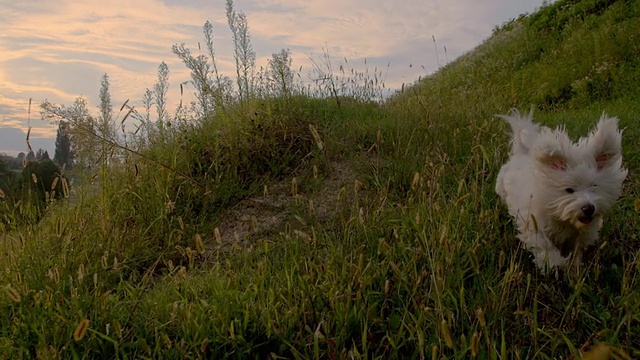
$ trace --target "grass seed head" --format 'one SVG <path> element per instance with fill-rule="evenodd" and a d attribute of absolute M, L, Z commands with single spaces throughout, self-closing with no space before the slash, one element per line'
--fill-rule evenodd
<path fill-rule="evenodd" d="M 421 176 L 419 172 L 415 172 L 412 182 L 411 186 L 412 190 L 416 191 L 419 187 L 421 183 Z"/>
<path fill-rule="evenodd" d="M 118 338 L 121 339 L 123 336 L 123 331 L 122 327 L 119 322 L 120 321 L 115 320 L 113 323 L 115 332 Z"/>
<path fill-rule="evenodd" d="M 484 328 L 486 327 L 486 321 L 483 309 L 481 308 L 477 308 L 476 311 L 476 315 L 478 319 L 478 321 L 481 327 Z"/>
<path fill-rule="evenodd" d="M 69 197 L 69 186 L 66 178 L 62 178 L 62 187 L 63 195 L 65 198 Z"/>
<path fill-rule="evenodd" d="M 479 332 L 475 331 L 472 336 L 470 346 L 472 355 L 474 358 L 477 357 L 477 356 L 479 352 L 479 338 L 478 333 Z"/>
<path fill-rule="evenodd" d="M 611 355 L 611 350 L 609 346 L 605 344 L 598 344 L 590 350 L 582 355 L 582 360 L 608 360 Z"/>
<path fill-rule="evenodd" d="M 187 247 L 186 250 L 186 255 L 188 259 L 188 264 L 190 269 L 193 269 L 195 261 L 194 260 L 195 254 L 193 250 L 189 247 Z"/>
<path fill-rule="evenodd" d="M 58 238 L 62 237 L 63 231 L 62 220 L 60 217 L 56 222 L 56 235 Z"/>
<path fill-rule="evenodd" d="M 47 276 L 56 284 L 58 284 L 60 281 L 60 275 L 59 271 L 57 267 L 53 267 L 55 268 L 50 268 L 47 272 Z"/>
<path fill-rule="evenodd" d="M 214 236 L 218 245 L 221 245 L 222 243 L 222 239 L 220 231 L 218 227 L 217 226 L 214 230 Z"/>
<path fill-rule="evenodd" d="M 357 179 L 355 179 L 354 182 L 354 193 L 357 193 L 363 188 L 364 184 L 360 181 Z"/>
<path fill-rule="evenodd" d="M 197 252 L 201 255 L 205 253 L 205 249 L 202 238 L 200 234 L 196 234 L 195 237 L 195 247 Z"/>
<path fill-rule="evenodd" d="M 16 303 L 20 303 L 21 299 L 21 296 L 19 292 L 10 285 L 6 287 L 6 290 L 7 294 L 11 301 L 15 302 Z"/>
<path fill-rule="evenodd" d="M 201 343 L 200 348 L 200 352 L 202 353 L 206 353 L 208 346 L 208 339 L 205 338 Z"/>
<path fill-rule="evenodd" d="M 316 213 L 314 204 L 312 199 L 309 199 L 308 204 L 309 212 L 311 215 L 315 215 Z"/>
<path fill-rule="evenodd" d="M 441 333 L 445 342 L 446 346 L 451 349 L 453 348 L 454 344 L 452 336 L 449 329 L 448 323 L 444 318 L 441 322 Z"/>
<path fill-rule="evenodd" d="M 56 187 L 59 180 L 59 177 L 55 177 L 52 182 L 51 187 L 51 189 L 53 192 Z"/>
<path fill-rule="evenodd" d="M 315 125 L 311 124 L 309 124 L 309 128 L 315 141 L 318 148 L 321 152 L 324 148 L 324 145 L 319 133 L 316 128 Z"/>
<path fill-rule="evenodd" d="M 77 342 L 81 340 L 85 335 L 89 327 L 90 323 L 88 319 L 83 319 L 77 326 L 73 333 L 73 338 L 75 342 Z"/>
<path fill-rule="evenodd" d="M 80 284 L 83 280 L 85 275 L 85 271 L 84 264 L 80 264 L 77 271 L 77 279 Z"/>
<path fill-rule="evenodd" d="M 186 280 L 187 278 L 187 270 L 184 266 L 180 266 L 177 273 L 177 278 L 181 280 Z"/>

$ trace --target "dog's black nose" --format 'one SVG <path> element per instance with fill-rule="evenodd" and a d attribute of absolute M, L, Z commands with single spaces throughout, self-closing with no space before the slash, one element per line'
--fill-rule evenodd
<path fill-rule="evenodd" d="M 595 209 L 594 205 L 590 204 L 583 206 L 581 209 L 583 213 L 586 217 L 592 217 L 595 211 Z"/>

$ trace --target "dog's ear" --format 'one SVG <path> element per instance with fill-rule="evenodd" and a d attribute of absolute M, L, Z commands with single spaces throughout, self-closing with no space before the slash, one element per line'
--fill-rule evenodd
<path fill-rule="evenodd" d="M 549 154 L 549 155 L 538 159 L 540 162 L 551 168 L 555 170 L 566 170 L 567 166 L 567 162 L 565 157 L 561 155 L 555 155 Z"/>
<path fill-rule="evenodd" d="M 581 140 L 579 146 L 585 147 L 593 157 L 595 161 L 598 171 L 610 167 L 616 164 L 621 154 L 621 133 L 618 129 L 618 119 L 614 117 L 609 117 L 603 114 L 595 130 L 585 140 Z"/>
<path fill-rule="evenodd" d="M 564 171 L 568 168 L 568 160 L 567 155 L 572 144 L 565 132 L 561 129 L 553 131 L 544 127 L 541 132 L 533 151 L 533 155 L 538 164 L 542 165 L 544 169 L 548 169 Z"/>
<path fill-rule="evenodd" d="M 598 155 L 597 154 L 596 159 L 597 169 L 600 170 L 611 165 L 612 163 L 612 159 L 616 156 L 610 153 L 602 153 Z"/>

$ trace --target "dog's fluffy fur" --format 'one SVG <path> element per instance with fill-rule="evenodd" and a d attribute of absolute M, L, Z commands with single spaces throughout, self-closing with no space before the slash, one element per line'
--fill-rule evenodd
<path fill-rule="evenodd" d="M 617 118 L 603 114 L 595 130 L 575 143 L 571 141 L 563 128 L 552 129 L 533 123 L 533 110 L 525 117 L 516 110 L 512 110 L 511 116 L 499 115 L 511 125 L 512 133 L 510 160 L 501 168 L 497 178 L 496 191 L 508 208 L 510 214 L 515 220 L 521 242 L 534 255 L 534 262 L 544 274 L 552 270 L 578 270 L 585 249 L 596 242 L 603 222 L 602 218 L 609 210 L 620 195 L 622 184 L 628 172 L 622 167 L 621 144 L 621 133 L 618 129 Z"/>

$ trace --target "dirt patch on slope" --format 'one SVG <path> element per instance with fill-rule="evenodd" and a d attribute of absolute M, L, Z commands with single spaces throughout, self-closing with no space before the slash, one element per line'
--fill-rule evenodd
<path fill-rule="evenodd" d="M 309 180 L 310 184 L 302 184 L 298 178 L 291 178 L 275 183 L 266 186 L 262 194 L 251 196 L 230 207 L 220 220 L 213 238 L 209 243 L 211 248 L 220 248 L 230 245 L 269 236 L 303 229 L 311 222 L 324 222 L 329 220 L 353 197 L 356 175 L 352 167 L 345 162 L 333 162 L 328 164 L 326 171 Z"/>

